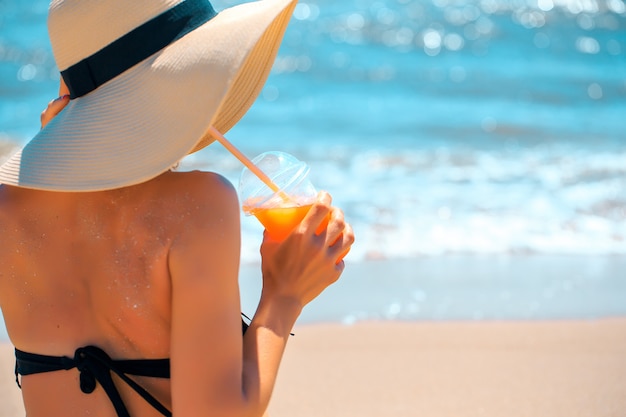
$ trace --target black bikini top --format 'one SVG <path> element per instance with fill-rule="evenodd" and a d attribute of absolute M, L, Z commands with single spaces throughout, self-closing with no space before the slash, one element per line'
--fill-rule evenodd
<path fill-rule="evenodd" d="M 93 346 L 85 346 L 77 349 L 73 358 L 62 356 L 49 356 L 30 353 L 15 349 L 16 363 L 15 369 L 16 381 L 21 388 L 19 375 L 23 376 L 56 371 L 76 369 L 80 372 L 80 388 L 83 393 L 90 394 L 95 390 L 98 383 L 101 385 L 114 407 L 118 417 L 131 417 L 112 379 L 112 373 L 114 373 L 153 407 L 164 416 L 171 417 L 172 413 L 154 397 L 142 387 L 130 378 L 129 375 L 162 378 L 170 378 L 170 359 L 162 359 L 113 360 L 100 348 Z M 242 319 L 242 331 L 244 334 L 248 326 Z"/>
<path fill-rule="evenodd" d="M 113 360 L 101 349 L 94 346 L 88 346 L 77 349 L 73 358 L 41 355 L 15 350 L 16 360 L 16 381 L 21 388 L 18 375 L 22 376 L 77 368 L 80 373 L 80 388 L 83 393 L 88 394 L 92 393 L 99 382 L 112 403 L 119 417 L 131 417 L 112 379 L 113 372 L 164 416 L 171 417 L 172 413 L 141 386 L 131 379 L 128 375 L 166 378 L 170 377 L 170 360 L 168 359 Z"/>

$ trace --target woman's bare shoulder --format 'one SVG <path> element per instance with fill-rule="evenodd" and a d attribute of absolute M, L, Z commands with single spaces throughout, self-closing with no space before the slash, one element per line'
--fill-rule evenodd
<path fill-rule="evenodd" d="M 170 205 L 171 209 L 170 213 L 184 223 L 180 231 L 193 240 L 193 235 L 200 236 L 208 231 L 219 234 L 239 234 L 239 209 L 237 193 L 233 185 L 224 177 L 218 174 L 210 172 L 191 171 L 189 172 L 171 172 L 164 174 L 156 188 L 162 206 Z M 206 241 L 206 234 L 202 239 Z"/>
<path fill-rule="evenodd" d="M 200 209 L 209 214 L 214 211 L 233 210 L 238 204 L 238 199 L 236 191 L 232 183 L 219 174 L 213 172 L 195 171 L 187 172 L 167 172 L 151 182 L 150 190 L 162 204 L 170 204 L 174 210 L 193 211 Z"/>
<path fill-rule="evenodd" d="M 205 186 L 226 187 L 232 189 L 234 192 L 234 188 L 231 182 L 223 176 L 215 172 L 194 170 L 195 171 L 167 171 L 157 178 L 159 181 L 170 183 L 177 186 L 186 185 L 193 187 L 194 186 L 200 186 L 207 187 Z"/>
<path fill-rule="evenodd" d="M 14 229 L 16 222 L 19 222 L 22 216 L 22 212 L 24 211 L 20 205 L 21 199 L 16 199 L 14 193 L 15 189 L 16 188 L 0 184 L 0 236 L 6 237 L 9 230 Z"/>
<path fill-rule="evenodd" d="M 7 187 L 0 184 L 0 236 L 6 236 L 6 230 L 8 226 L 8 216 L 6 204 L 7 199 L 6 196 L 6 191 Z"/>

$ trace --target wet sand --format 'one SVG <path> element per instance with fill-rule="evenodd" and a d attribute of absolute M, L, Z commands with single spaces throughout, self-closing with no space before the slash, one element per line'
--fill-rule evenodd
<path fill-rule="evenodd" d="M 287 349 L 270 409 L 271 417 L 375 417 L 383 416 L 476 417 L 480 416 L 501 417 L 626 417 L 626 318 L 560 321 L 476 321 L 366 322 L 348 326 L 336 324 L 298 325 Z M 13 377 L 13 358 L 11 345 L 3 344 L 0 348 L 0 417 L 19 417 L 24 415 L 19 392 Z"/>

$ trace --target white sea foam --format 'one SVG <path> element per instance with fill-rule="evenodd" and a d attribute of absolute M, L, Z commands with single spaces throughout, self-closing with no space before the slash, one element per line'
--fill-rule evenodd
<path fill-rule="evenodd" d="M 335 204 L 343 208 L 357 235 L 357 242 L 349 256 L 353 259 L 387 259 L 456 253 L 495 254 L 528 253 L 563 254 L 626 254 L 626 151 L 586 154 L 564 146 L 541 147 L 513 151 L 459 150 L 440 149 L 426 150 L 392 150 L 336 152 L 333 159 L 320 159 L 315 152 L 297 156 L 311 164 L 311 177 L 316 185 L 332 192 Z M 244 236 L 243 261 L 258 261 L 258 246 L 262 229 L 253 217 L 243 217 L 242 227 Z M 239 168 L 225 156 L 222 160 L 231 170 L 212 167 L 222 172 L 230 171 L 230 178 L 235 183 Z"/>

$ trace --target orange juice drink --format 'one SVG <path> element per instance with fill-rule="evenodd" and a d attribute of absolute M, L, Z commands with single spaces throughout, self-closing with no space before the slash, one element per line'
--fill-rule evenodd
<path fill-rule="evenodd" d="M 275 240 L 284 240 L 291 232 L 302 220 L 311 207 L 310 203 L 309 205 L 290 207 L 253 208 L 249 211 L 253 214 L 265 228 L 270 237 Z"/>
<path fill-rule="evenodd" d="M 312 206 L 312 204 L 308 204 L 300 206 L 282 207 L 253 207 L 244 203 L 243 208 L 244 212 L 254 215 L 265 228 L 266 232 L 272 239 L 280 241 L 284 240 L 303 219 Z M 317 232 L 321 233 L 328 224 L 329 217 L 320 226 Z M 336 263 L 338 263 L 348 254 L 349 248 L 338 258 Z"/>
<path fill-rule="evenodd" d="M 257 156 L 243 169 L 240 179 L 238 188 L 240 197 L 243 202 L 242 209 L 248 215 L 254 215 L 265 228 L 268 236 L 274 240 L 284 240 L 304 218 L 315 200 L 318 193 L 308 177 L 309 169 L 307 164 L 284 152 L 270 151 Z M 329 218 L 318 227 L 317 234 L 321 233 L 326 228 Z M 345 254 L 339 258 L 338 263 Z"/>

